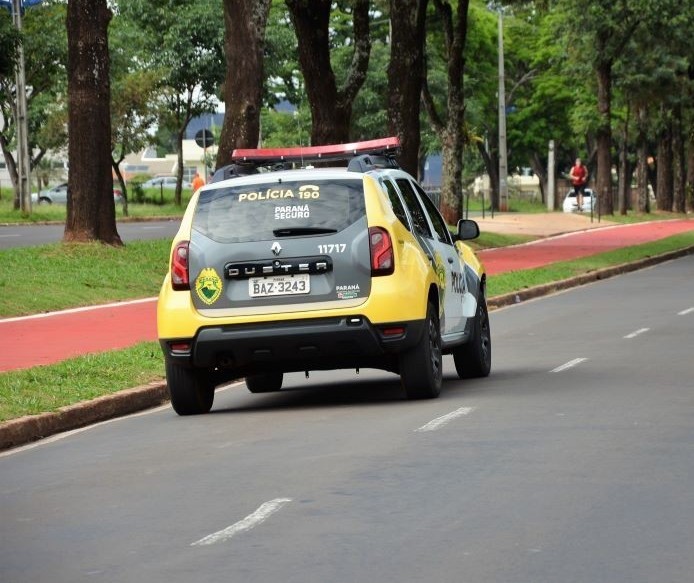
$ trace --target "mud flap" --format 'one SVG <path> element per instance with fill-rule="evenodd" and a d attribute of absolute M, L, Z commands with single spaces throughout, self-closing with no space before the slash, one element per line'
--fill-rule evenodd
<path fill-rule="evenodd" d="M 466 291 L 463 295 L 463 317 L 467 318 L 471 318 L 475 316 L 477 307 L 477 300 L 475 296 L 470 292 Z"/>

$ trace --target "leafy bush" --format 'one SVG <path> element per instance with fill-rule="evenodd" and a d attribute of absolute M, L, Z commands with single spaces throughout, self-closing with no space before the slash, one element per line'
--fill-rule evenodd
<path fill-rule="evenodd" d="M 141 204 L 145 202 L 145 192 L 141 185 L 151 177 L 146 174 L 136 174 L 131 178 L 129 182 L 130 190 L 130 195 L 131 201 Z"/>

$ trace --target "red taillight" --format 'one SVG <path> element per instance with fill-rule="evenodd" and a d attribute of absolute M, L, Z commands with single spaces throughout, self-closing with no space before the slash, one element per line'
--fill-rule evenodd
<path fill-rule="evenodd" d="M 371 259 L 371 270 L 372 276 L 389 275 L 393 273 L 394 269 L 394 256 L 392 242 L 390 235 L 386 230 L 380 227 L 371 227 L 369 230 L 369 236 Z"/>
<path fill-rule="evenodd" d="M 191 346 L 191 342 L 187 341 L 176 341 L 168 343 L 172 353 L 177 353 L 181 354 L 190 352 Z"/>
<path fill-rule="evenodd" d="M 405 326 L 394 326 L 396 327 L 382 328 L 381 332 L 384 337 L 391 337 L 402 336 L 405 332 Z"/>
<path fill-rule="evenodd" d="M 171 276 L 172 288 L 175 290 L 184 290 L 189 289 L 188 250 L 189 252 L 189 241 L 182 241 L 175 246 L 172 253 L 171 262 Z"/>

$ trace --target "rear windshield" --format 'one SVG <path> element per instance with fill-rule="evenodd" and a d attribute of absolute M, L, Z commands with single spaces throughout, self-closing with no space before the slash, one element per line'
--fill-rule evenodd
<path fill-rule="evenodd" d="M 281 236 L 318 234 L 343 230 L 364 216 L 365 211 L 362 179 L 349 180 L 269 181 L 264 183 L 223 188 L 201 192 L 193 222 L 193 228 L 217 242 L 243 242 L 274 239 Z"/>

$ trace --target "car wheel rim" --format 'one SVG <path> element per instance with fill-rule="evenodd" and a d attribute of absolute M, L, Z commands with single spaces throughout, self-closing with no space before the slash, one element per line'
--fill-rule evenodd
<path fill-rule="evenodd" d="M 435 379 L 441 375 L 441 354 L 438 331 L 437 332 L 436 324 L 433 319 L 430 319 L 429 324 L 429 334 L 431 369 Z"/>
<path fill-rule="evenodd" d="M 485 363 L 489 358 L 490 350 L 490 333 L 488 317 L 486 310 L 481 310 L 480 313 L 478 323 L 480 331 L 480 346 Z"/>

